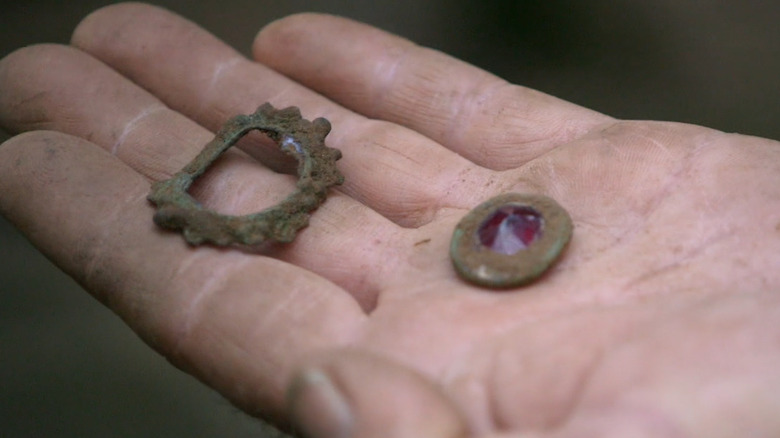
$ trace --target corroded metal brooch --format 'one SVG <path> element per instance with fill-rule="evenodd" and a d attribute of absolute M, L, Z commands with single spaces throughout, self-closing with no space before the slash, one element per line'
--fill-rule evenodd
<path fill-rule="evenodd" d="M 170 179 L 154 183 L 148 198 L 157 208 L 153 221 L 160 227 L 181 231 L 186 241 L 194 245 L 208 243 L 220 246 L 235 245 L 253 246 L 268 242 L 291 242 L 299 230 L 307 225 L 310 214 L 324 202 L 330 187 L 343 183 L 344 178 L 334 164 L 341 158 L 341 151 L 325 146 L 324 140 L 331 128 L 329 121 L 321 117 L 311 121 L 303 119 L 297 106 L 276 110 L 267 102 L 250 115 L 240 115 L 229 119 L 216 135 L 192 161 Z M 205 208 L 186 192 L 193 182 L 223 153 L 251 130 L 259 130 L 275 141 L 282 151 L 296 159 L 298 179 L 295 191 L 280 203 L 257 213 L 240 216 L 223 215 Z"/>
<path fill-rule="evenodd" d="M 470 211 L 456 226 L 451 242 L 450 255 L 456 270 L 463 279 L 478 285 L 496 288 L 507 288 L 525 285 L 537 279 L 556 261 L 569 241 L 572 233 L 572 222 L 567 212 L 554 199 L 541 195 L 510 193 L 492 198 Z"/>

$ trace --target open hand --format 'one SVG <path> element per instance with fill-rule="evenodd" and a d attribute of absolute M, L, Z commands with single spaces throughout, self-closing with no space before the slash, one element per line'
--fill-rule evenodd
<path fill-rule="evenodd" d="M 329 16 L 299 14 L 269 25 L 258 35 L 250 61 L 193 24 L 156 7 L 120 3 L 88 16 L 74 32 L 72 46 L 43 45 L 21 49 L 0 62 L 0 124 L 18 135 L 0 147 L 0 212 L 14 222 L 38 247 L 177 366 L 203 380 L 246 411 L 284 424 L 293 419 L 310 436 L 403 437 L 509 436 L 518 437 L 777 437 L 780 428 L 780 143 L 676 123 L 621 121 L 501 80 L 481 70 L 368 26 Z M 179 235 L 155 228 L 147 195 L 151 182 L 169 177 L 191 159 L 230 115 L 250 113 L 267 100 L 277 107 L 299 106 L 305 118 L 327 117 L 334 127 L 327 144 L 344 152 L 339 166 L 346 178 L 292 244 L 272 247 L 262 254 L 187 245 Z M 458 279 L 447 254 L 450 237 L 456 221 L 477 204 L 503 192 L 542 193 L 568 209 L 576 229 L 562 260 L 536 284 L 500 293 L 473 287 Z M 230 214 L 247 214 L 280 201 L 295 185 L 284 157 L 258 135 L 228 153 L 191 191 L 203 204 Z"/>

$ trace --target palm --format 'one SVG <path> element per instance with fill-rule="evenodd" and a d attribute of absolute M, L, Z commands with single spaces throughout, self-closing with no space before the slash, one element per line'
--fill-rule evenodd
<path fill-rule="evenodd" d="M 690 393 L 681 382 L 700 380 L 717 386 L 725 380 L 736 387 L 765 373 L 769 363 L 778 364 L 780 353 L 771 347 L 778 324 L 778 296 L 771 294 L 780 279 L 772 265 L 777 263 L 778 238 L 767 239 L 776 225 L 779 202 L 776 190 L 769 204 L 765 187 L 777 186 L 778 146 L 754 139 L 739 139 L 693 126 L 638 122 L 614 124 L 583 138 L 564 144 L 510 173 L 494 175 L 508 187 L 522 191 L 529 185 L 554 194 L 575 218 L 575 237 L 564 259 L 548 277 L 522 292 L 504 294 L 473 290 L 453 280 L 445 259 L 448 234 L 463 210 L 446 215 L 428 226 L 409 232 L 417 237 L 431 233 L 430 249 L 409 251 L 424 272 L 439 272 L 438 278 L 412 278 L 400 287 L 383 291 L 364 344 L 439 377 L 471 412 L 487 412 L 473 392 L 475 383 L 488 393 L 493 417 L 472 419 L 483 427 L 544 428 L 558 425 L 568 417 L 590 409 L 618 408 L 605 423 L 627 415 L 633 422 L 662 408 L 664 397 L 680 398 L 683 406 L 700 403 L 703 409 L 728 409 L 733 403 L 758 396 L 756 385 L 727 391 L 721 399 Z M 750 158 L 736 153 L 735 148 L 758 148 Z M 758 355 L 751 349 L 763 344 Z M 742 414 L 731 413 L 730 422 Z M 659 418 L 643 419 L 654 424 Z"/>
<path fill-rule="evenodd" d="M 261 61 L 334 100 L 330 101 L 270 70 L 241 60 L 235 53 L 174 17 L 145 7 L 121 5 L 90 18 L 76 33 L 75 44 L 121 73 L 124 78 L 80 52 L 53 47 L 22 50 L 0 68 L 2 123 L 16 131 L 44 127 L 86 138 L 117 155 L 123 164 L 79 139 L 53 134 L 17 138 L 1 162 L 8 167 L 2 193 L 23 193 L 3 200 L 3 209 L 19 224 L 34 223 L 32 238 L 167 356 L 250 411 L 280 415 L 284 388 L 296 366 L 345 346 L 405 365 L 440 384 L 465 412 L 470 426 L 476 431 L 598 427 L 599 415 L 659 423 L 658 418 L 698 422 L 675 411 L 690 402 L 715 413 L 741 398 L 770 394 L 780 355 L 771 336 L 777 329 L 778 251 L 780 150 L 775 143 L 685 125 L 618 121 L 528 90 L 508 87 L 486 74 L 370 30 L 310 17 L 268 30 L 255 47 Z M 214 130 L 231 114 L 249 112 L 268 99 L 277 106 L 298 105 L 307 118 L 326 116 L 335 127 L 327 143 L 342 150 L 346 184 L 313 216 L 311 225 L 289 246 L 272 248 L 266 257 L 208 248 L 188 249 L 177 236 L 152 228 L 150 206 L 143 200 L 150 183 L 180 169 L 212 135 L 192 121 Z M 575 235 L 563 259 L 544 279 L 522 291 L 498 293 L 470 287 L 455 276 L 446 251 L 454 224 L 475 204 L 506 191 L 546 193 L 568 209 L 575 222 Z M 277 200 L 292 188 L 291 178 L 273 173 L 243 153 L 233 153 L 195 187 L 197 197 L 216 208 L 233 213 L 254 211 Z M 723 397 L 703 400 L 685 384 L 707 387 L 725 379 L 736 383 Z M 27 181 L 22 176 L 42 167 L 56 173 L 68 168 L 69 178 Z M 245 150 L 273 168 L 280 165 L 274 153 L 249 144 Z M 336 37 L 350 28 L 343 46 L 318 41 Z M 177 112 L 170 111 L 130 81 L 143 86 Z"/>

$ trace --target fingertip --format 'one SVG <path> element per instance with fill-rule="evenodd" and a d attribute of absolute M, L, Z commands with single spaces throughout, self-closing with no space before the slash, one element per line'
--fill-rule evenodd
<path fill-rule="evenodd" d="M 21 133 L 0 144 L 0 211 L 14 223 L 28 230 L 33 228 L 44 229 L 37 224 L 34 228 L 29 224 L 39 218 L 40 205 L 61 203 L 55 189 L 46 190 L 42 188 L 56 186 L 59 181 L 56 171 L 61 171 L 62 167 L 68 165 L 62 159 L 63 154 L 73 155 L 69 150 L 80 147 L 84 148 L 89 146 L 83 140 L 60 132 L 43 130 Z M 71 179 L 77 179 L 75 171 Z"/>
<path fill-rule="evenodd" d="M 60 44 L 50 43 L 41 43 L 22 47 L 15 50 L 9 53 L 4 57 L 0 59 L 0 72 L 12 71 L 22 66 L 31 59 L 42 58 L 48 58 L 54 56 L 59 52 L 68 51 L 68 47 Z"/>
<path fill-rule="evenodd" d="M 294 379 L 288 390 L 288 396 L 289 414 L 298 434 L 310 438 L 320 437 L 343 438 L 352 436 L 355 420 L 352 407 L 341 390 L 337 386 L 326 372 L 316 367 L 310 367 L 300 372 Z"/>
<path fill-rule="evenodd" d="M 55 132 L 47 131 L 33 131 L 24 133 L 11 137 L 0 144 L 0 184 L 5 181 L 12 178 L 12 170 L 16 168 L 20 168 L 22 164 L 21 158 L 24 151 L 30 145 L 42 144 L 48 141 L 54 136 L 61 135 Z M 5 191 L 0 190 L 0 194 L 5 194 Z"/>
<path fill-rule="evenodd" d="M 288 404 L 291 417 L 300 431 L 310 438 L 331 436 L 344 437 L 380 437 L 387 438 L 416 436 L 430 438 L 451 438 L 467 436 L 467 426 L 455 405 L 433 382 L 412 370 L 389 360 L 363 352 L 342 350 L 330 354 L 305 368 L 293 381 L 289 395 Z"/>
<path fill-rule="evenodd" d="M 195 94 L 199 97 L 211 92 L 217 80 L 224 72 L 245 59 L 241 54 L 195 23 L 169 10 L 142 3 L 122 3 L 98 9 L 83 19 L 72 34 L 71 43 L 104 63 L 128 79 L 138 84 L 164 102 L 180 102 L 182 95 Z M 198 111 L 208 105 L 202 101 L 193 104 L 195 108 L 180 106 L 175 109 L 183 112 Z"/>
<path fill-rule="evenodd" d="M 26 177 L 36 166 L 29 161 L 36 161 L 34 157 L 25 156 L 26 151 L 44 143 L 53 133 L 42 131 L 33 131 L 14 136 L 0 143 L 0 214 L 16 226 L 21 227 L 26 215 L 25 208 L 27 204 L 24 200 L 26 183 Z"/>
<path fill-rule="evenodd" d="M 136 17 L 143 16 L 150 16 L 164 12 L 169 12 L 160 7 L 149 4 L 138 2 L 123 2 L 105 6 L 97 9 L 84 17 L 76 26 L 71 36 L 71 44 L 77 47 L 85 48 L 94 45 L 96 40 L 113 35 L 117 37 L 121 34 L 121 22 L 132 22 Z"/>
<path fill-rule="evenodd" d="M 56 74 L 62 74 L 62 66 L 68 62 L 69 55 L 67 46 L 55 44 L 38 44 L 17 49 L 0 60 L 0 127 L 11 133 L 17 133 L 32 127 L 40 129 L 40 124 L 46 117 L 46 106 L 41 110 L 32 114 L 25 110 L 33 100 L 39 101 L 48 101 L 51 96 L 46 86 L 47 78 L 51 77 Z"/>
<path fill-rule="evenodd" d="M 293 65 L 300 60 L 306 60 L 308 69 L 323 61 L 322 56 L 317 56 L 318 52 L 326 52 L 332 57 L 341 53 L 345 56 L 356 56 L 355 50 L 381 51 L 383 47 L 392 49 L 396 44 L 413 45 L 413 43 L 402 38 L 367 24 L 343 17 L 320 13 L 306 12 L 287 16 L 269 23 L 258 32 L 254 40 L 252 48 L 253 57 L 259 61 L 274 66 Z M 335 43 L 351 49 L 342 52 L 332 50 Z M 341 60 L 330 59 L 331 62 L 337 63 Z"/>
<path fill-rule="evenodd" d="M 294 49 L 299 46 L 299 43 L 308 32 L 315 31 L 320 25 L 324 21 L 338 20 L 340 18 L 334 16 L 318 13 L 306 12 L 289 15 L 273 21 L 264 26 L 255 36 L 252 46 L 252 51 L 254 59 L 262 59 L 275 52 L 291 54 L 286 50 Z"/>

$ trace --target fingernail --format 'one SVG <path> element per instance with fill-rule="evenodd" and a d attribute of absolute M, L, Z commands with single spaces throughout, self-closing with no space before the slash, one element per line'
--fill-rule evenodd
<path fill-rule="evenodd" d="M 326 373 L 316 368 L 312 368 L 304 371 L 297 376 L 289 387 L 288 396 L 289 411 L 296 431 L 302 436 L 308 438 L 350 438 L 353 425 L 353 417 L 350 406 L 341 392 Z"/>

